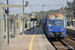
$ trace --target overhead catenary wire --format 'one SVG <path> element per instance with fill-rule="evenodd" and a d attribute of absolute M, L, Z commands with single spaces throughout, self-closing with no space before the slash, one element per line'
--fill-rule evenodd
<path fill-rule="evenodd" d="M 34 9 L 40 9 L 38 8 L 34 7 L 36 8 Z M 32 7 L 32 6 L 31 5 L 31 7 Z"/>
<path fill-rule="evenodd" d="M 49 9 L 51 9 L 52 5 L 51 7 L 48 6 Z M 54 4 L 56 1 L 56 0 L 52 3 Z"/>
<path fill-rule="evenodd" d="M 56 8 L 62 3 L 65 1 L 63 0 L 60 4 L 55 7 Z"/>
<path fill-rule="evenodd" d="M 62 2 L 55 7 L 56 8 L 61 5 L 63 4 L 60 4 L 64 2 L 64 0 Z M 50 5 L 45 5 L 49 7 L 47 8 L 51 8 L 49 6 L 53 7 L 52 6 L 54 5 L 55 6 L 54 4 Z M 57 1 L 55 0 L 53 3 L 55 3 Z M 36 9 L 38 9 L 37 7 Z M 43 8 L 44 8 L 44 7 L 43 6 Z"/>

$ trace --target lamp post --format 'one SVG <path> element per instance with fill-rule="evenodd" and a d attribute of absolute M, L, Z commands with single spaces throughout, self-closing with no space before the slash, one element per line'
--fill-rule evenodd
<path fill-rule="evenodd" d="M 23 17 L 22 15 L 23 23 L 22 21 L 23 26 L 22 24 L 23 28 L 22 26 L 23 30 L 23 33 L 24 35 L 25 25 L 24 13 L 24 0 L 22 0 L 22 9 Z M 28 6 L 28 1 L 26 1 L 25 4 L 26 4 L 25 7 Z"/>

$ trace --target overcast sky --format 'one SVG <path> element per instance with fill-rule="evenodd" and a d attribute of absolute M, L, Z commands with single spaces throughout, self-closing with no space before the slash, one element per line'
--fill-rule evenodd
<path fill-rule="evenodd" d="M 24 0 L 24 2 L 27 1 L 29 2 L 29 5 L 41 5 L 46 4 L 44 5 L 57 4 L 64 4 L 63 7 L 67 6 L 66 2 L 68 1 L 71 2 L 74 0 Z M 31 11 L 42 11 L 40 10 L 45 11 L 53 9 L 58 9 L 62 7 L 63 6 L 57 6 L 59 5 L 55 6 L 43 6 L 45 7 L 37 6 L 33 6 L 31 7 Z M 22 8 L 18 8 L 20 7 L 16 8 L 10 8 L 10 13 L 22 13 Z M 21 5 L 22 0 L 9 0 L 9 4 Z M 29 13 L 30 11 L 30 7 L 29 6 L 25 8 L 25 12 Z M 0 3 L 4 3 L 5 5 L 5 0 L 0 0 Z M 21 4 L 18 4 L 19 3 Z"/>

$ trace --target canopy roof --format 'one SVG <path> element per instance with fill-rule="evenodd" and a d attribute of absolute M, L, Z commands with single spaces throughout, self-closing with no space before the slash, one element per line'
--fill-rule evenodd
<path fill-rule="evenodd" d="M 36 17 L 31 17 L 31 21 L 37 21 L 39 19 Z"/>
<path fill-rule="evenodd" d="M 39 19 L 36 17 L 31 17 L 31 19 Z"/>

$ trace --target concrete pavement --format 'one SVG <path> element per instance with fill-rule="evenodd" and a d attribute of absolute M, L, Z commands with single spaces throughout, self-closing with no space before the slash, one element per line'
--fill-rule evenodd
<path fill-rule="evenodd" d="M 68 29 L 75 30 L 75 27 L 65 27 Z"/>
<path fill-rule="evenodd" d="M 55 49 L 52 45 L 47 39 L 42 28 L 41 27 L 38 35 L 38 38 L 39 50 L 55 50 Z"/>
<path fill-rule="evenodd" d="M 28 50 L 28 49 L 30 42 L 31 39 L 33 35 L 37 29 L 36 27 L 34 31 L 26 31 L 24 36 L 24 34 L 22 35 L 19 36 L 21 37 L 11 38 L 10 39 L 10 45 L 12 46 L 7 46 L 5 42 L 4 50 Z M 5 39 L 5 41 L 6 41 L 6 40 Z"/>
<path fill-rule="evenodd" d="M 50 43 L 47 39 L 43 31 L 42 27 L 38 28 L 40 27 L 35 27 L 34 32 L 33 30 L 31 31 L 25 31 L 25 34 L 21 35 L 19 36 L 21 37 L 11 38 L 10 39 L 10 46 L 7 46 L 6 43 L 6 39 L 3 41 L 5 42 L 4 45 L 4 50 L 55 50 L 55 49 Z M 38 30 L 39 30 L 39 31 L 38 32 Z"/>

